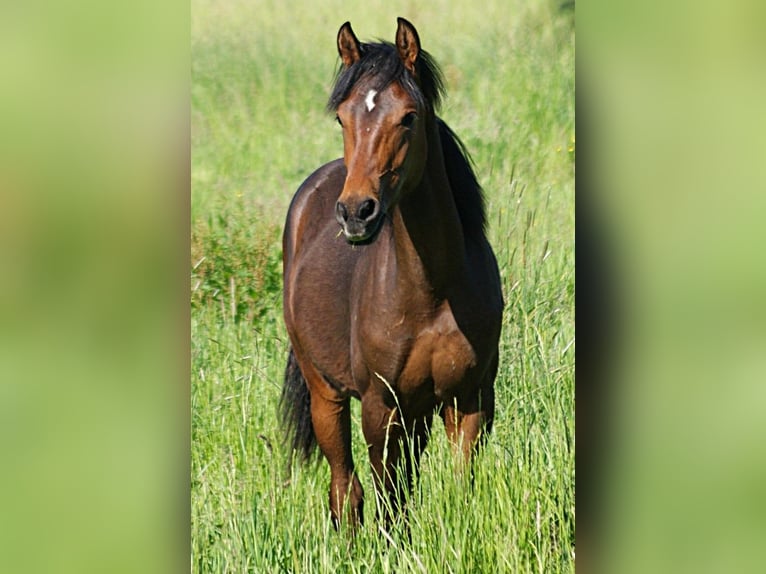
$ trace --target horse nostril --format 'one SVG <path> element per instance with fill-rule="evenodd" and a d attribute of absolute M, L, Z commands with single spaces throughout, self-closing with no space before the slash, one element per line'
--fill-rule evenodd
<path fill-rule="evenodd" d="M 348 221 L 348 211 L 345 205 L 339 201 L 336 204 L 336 218 L 344 222 Z"/>
<path fill-rule="evenodd" d="M 359 207 L 357 213 L 360 220 L 366 221 L 373 217 L 377 212 L 377 202 L 373 199 L 368 199 L 363 201 Z"/>

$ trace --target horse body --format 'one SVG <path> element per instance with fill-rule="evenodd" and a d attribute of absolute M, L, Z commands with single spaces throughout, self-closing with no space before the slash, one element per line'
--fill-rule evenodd
<path fill-rule="evenodd" d="M 284 313 L 292 348 L 282 403 L 295 427 L 311 417 L 303 432 L 312 431 L 331 468 L 330 508 L 334 522 L 340 522 L 346 500 L 353 523 L 362 520 L 362 488 L 355 473 L 351 450 L 349 397 L 361 398 L 363 430 L 378 489 L 387 491 L 395 506 L 412 478 L 427 440 L 433 414 L 439 405 L 450 440 L 468 457 L 483 429 L 490 430 L 494 413 L 494 382 L 498 361 L 498 343 L 503 302 L 497 265 L 483 231 L 484 220 L 480 192 L 454 133 L 433 114 L 433 95 L 420 98 L 418 90 L 428 91 L 430 67 L 417 67 L 418 58 L 424 59 L 414 27 L 400 18 L 395 55 L 417 84 L 417 90 L 403 80 L 379 84 L 364 77 L 346 88 L 336 107 L 344 129 L 344 158 L 321 166 L 297 190 L 288 212 L 284 236 Z M 339 51 L 347 71 L 380 45 L 360 44 L 346 23 L 338 35 Z M 311 442 L 296 436 L 292 445 L 309 454 Z M 403 463 L 407 480 L 396 480 L 399 463 Z"/>

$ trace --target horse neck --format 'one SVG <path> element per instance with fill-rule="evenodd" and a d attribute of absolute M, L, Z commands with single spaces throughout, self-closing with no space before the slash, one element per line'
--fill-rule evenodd
<path fill-rule="evenodd" d="M 431 116 L 427 124 L 428 155 L 423 177 L 416 187 L 403 196 L 393 216 L 394 240 L 399 279 L 409 286 L 422 284 L 425 290 L 434 294 L 437 298 L 445 296 L 445 291 L 454 281 L 463 268 L 465 246 L 462 226 L 447 175 L 436 118 Z"/>

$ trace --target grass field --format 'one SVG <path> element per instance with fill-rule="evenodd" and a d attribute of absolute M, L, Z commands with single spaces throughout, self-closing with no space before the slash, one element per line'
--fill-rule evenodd
<path fill-rule="evenodd" d="M 192 355 L 191 569 L 200 572 L 574 572 L 574 133 L 574 13 L 552 1 L 489 0 L 485 3 L 371 1 L 349 7 L 337 0 L 318 3 L 228 0 L 192 0 L 192 251 L 191 255 Z M 398 529 L 384 537 L 371 514 L 355 539 L 331 529 L 327 504 L 329 473 L 325 463 L 288 470 L 277 409 L 288 345 L 281 314 L 281 228 L 290 198 L 303 179 L 321 164 L 342 154 L 341 131 L 324 109 L 337 61 L 335 37 L 340 24 L 349 19 L 360 39 L 393 39 L 397 15 L 415 23 L 423 45 L 443 67 L 448 96 L 440 114 L 468 146 L 487 197 L 490 238 L 498 258 L 506 301 L 497 387 L 497 413 L 493 435 L 477 461 L 473 488 L 456 472 L 440 421 L 436 422 L 410 512 L 411 540 Z M 356 401 L 352 415 L 355 455 L 369 505 L 375 503 Z"/>

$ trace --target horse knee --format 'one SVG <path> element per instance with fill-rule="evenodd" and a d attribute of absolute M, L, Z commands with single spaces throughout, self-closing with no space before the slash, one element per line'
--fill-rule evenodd
<path fill-rule="evenodd" d="M 485 386 L 475 395 L 443 406 L 441 414 L 449 440 L 455 452 L 460 452 L 465 460 L 469 461 L 477 450 L 482 446 L 492 429 L 495 409 L 494 387 L 490 384 Z"/>

